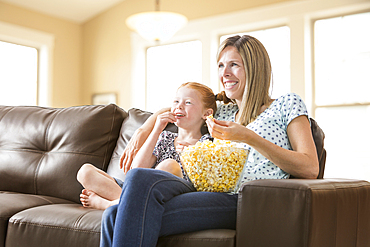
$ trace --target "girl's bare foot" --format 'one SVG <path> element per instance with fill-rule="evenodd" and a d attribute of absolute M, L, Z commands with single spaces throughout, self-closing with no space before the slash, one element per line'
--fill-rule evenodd
<path fill-rule="evenodd" d="M 87 208 L 90 208 L 104 210 L 110 206 L 114 205 L 118 203 L 118 199 L 113 201 L 110 201 L 100 196 L 94 192 L 86 189 L 83 189 L 80 195 L 80 200 L 83 206 Z"/>

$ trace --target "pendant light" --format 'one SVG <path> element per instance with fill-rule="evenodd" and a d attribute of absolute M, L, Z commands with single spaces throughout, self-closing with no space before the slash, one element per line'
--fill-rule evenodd
<path fill-rule="evenodd" d="M 135 31 L 145 39 L 151 41 L 165 41 L 169 39 L 179 30 L 186 25 L 187 21 L 186 17 L 182 15 L 177 13 L 171 12 L 160 11 L 159 4 L 159 0 L 156 0 L 155 5 L 155 11 L 149 12 L 144 12 L 132 15 L 126 21 L 127 26 L 131 29 Z"/>

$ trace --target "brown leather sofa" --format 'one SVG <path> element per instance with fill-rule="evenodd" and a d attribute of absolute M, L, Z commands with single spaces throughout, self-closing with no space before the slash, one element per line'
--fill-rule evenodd
<path fill-rule="evenodd" d="M 63 246 L 68 247 L 99 246 L 100 226 L 102 211 L 83 208 L 79 202 L 79 194 L 82 188 L 76 180 L 77 170 L 85 163 L 92 163 L 113 176 L 124 179 L 122 171 L 118 169 L 119 156 L 135 130 L 149 117 L 150 113 L 135 109 L 126 111 L 114 105 L 106 106 L 85 106 L 60 109 L 36 107 L 19 107 L 0 106 L 0 247 L 48 247 Z M 370 183 L 358 180 L 336 179 L 288 179 L 290 180 L 263 180 L 246 183 L 240 191 L 236 231 L 224 229 L 209 230 L 164 237 L 160 238 L 157 246 L 187 246 L 218 247 L 235 246 L 272 247 L 276 246 L 293 247 L 340 247 L 370 247 Z M 321 163 L 320 178 L 323 174 L 326 154 L 323 148 L 323 133 L 313 120 L 312 127 Z"/>

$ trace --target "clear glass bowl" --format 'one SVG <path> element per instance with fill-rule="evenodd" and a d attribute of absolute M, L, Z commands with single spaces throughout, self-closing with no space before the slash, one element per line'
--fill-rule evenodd
<path fill-rule="evenodd" d="M 240 182 L 241 178 L 249 152 L 247 149 L 243 148 L 227 146 L 218 146 L 211 148 L 197 148 L 181 152 L 180 157 L 182 165 L 187 175 L 195 187 L 199 191 L 222 192 L 236 192 Z"/>

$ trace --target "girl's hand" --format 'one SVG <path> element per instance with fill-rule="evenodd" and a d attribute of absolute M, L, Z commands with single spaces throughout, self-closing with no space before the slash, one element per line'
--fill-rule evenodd
<path fill-rule="evenodd" d="M 212 137 L 223 140 L 237 141 L 241 141 L 246 142 L 248 133 L 252 132 L 244 126 L 234 122 L 228 121 L 221 121 L 221 120 L 206 118 L 206 122 L 209 132 L 210 133 Z"/>
<path fill-rule="evenodd" d="M 161 132 L 164 130 L 168 123 L 172 123 L 176 122 L 175 114 L 171 112 L 165 112 L 157 116 L 155 124 L 153 131 L 156 131 Z"/>

